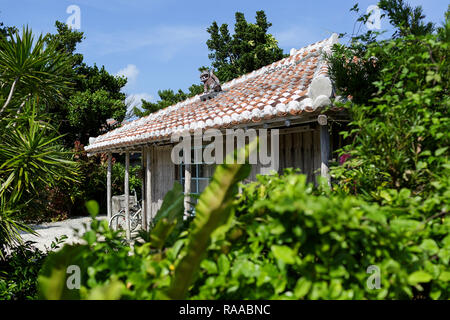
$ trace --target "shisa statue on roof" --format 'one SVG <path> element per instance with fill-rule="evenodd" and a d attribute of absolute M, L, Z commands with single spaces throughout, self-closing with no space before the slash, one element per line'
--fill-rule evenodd
<path fill-rule="evenodd" d="M 222 90 L 219 79 L 214 74 L 212 70 L 206 70 L 201 73 L 200 78 L 201 80 L 204 84 L 204 93 L 209 93 L 222 91 Z"/>

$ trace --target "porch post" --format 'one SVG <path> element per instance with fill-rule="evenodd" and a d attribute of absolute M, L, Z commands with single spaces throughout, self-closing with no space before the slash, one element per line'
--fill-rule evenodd
<path fill-rule="evenodd" d="M 111 186 L 111 182 L 112 162 L 112 154 L 110 151 L 108 154 L 108 158 L 107 176 L 107 216 L 108 222 L 112 215 L 112 203 Z"/>
<path fill-rule="evenodd" d="M 331 178 L 330 178 L 328 162 L 331 154 L 330 149 L 330 137 L 328 129 L 327 120 L 327 115 L 319 115 L 318 120 L 320 127 L 320 139 L 321 161 L 321 176 L 326 178 L 330 187 L 331 185 Z"/>
<path fill-rule="evenodd" d="M 186 217 L 190 208 L 190 203 L 191 183 L 191 165 L 189 164 L 185 164 L 185 185 L 184 190 L 185 188 L 184 197 L 184 213 Z"/>
<path fill-rule="evenodd" d="M 145 152 L 146 148 L 142 146 L 141 159 L 141 170 L 142 174 L 141 185 L 141 189 L 142 201 L 141 206 L 142 226 L 143 230 L 147 230 L 147 216 L 146 195 L 146 176 L 145 171 L 146 173 L 145 166 L 146 165 L 145 158 L 146 154 Z"/>
<path fill-rule="evenodd" d="M 128 241 L 130 241 L 131 237 L 130 228 L 129 205 L 129 153 L 130 152 L 126 151 L 125 156 L 125 175 L 124 179 L 125 199 L 125 212 L 126 232 L 126 236 Z"/>
<path fill-rule="evenodd" d="M 149 229 L 150 222 L 153 218 L 152 205 L 152 199 L 151 194 L 152 190 L 151 186 L 152 182 L 151 175 L 151 148 L 149 145 L 146 149 L 146 180 L 145 178 L 146 186 L 146 202 L 147 208 L 146 212 L 147 216 L 147 223 L 145 227 L 148 232 Z"/>

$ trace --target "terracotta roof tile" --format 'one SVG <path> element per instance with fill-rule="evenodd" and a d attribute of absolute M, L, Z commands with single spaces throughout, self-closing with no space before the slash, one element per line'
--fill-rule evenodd
<path fill-rule="evenodd" d="M 299 115 L 304 111 L 311 112 L 329 102 L 331 94 L 331 82 L 328 77 L 328 68 L 322 56 L 324 51 L 329 52 L 330 48 L 337 40 L 338 35 L 334 34 L 329 38 L 298 50 L 292 49 L 289 57 L 276 62 L 226 83 L 222 85 L 223 91 L 211 100 L 201 101 L 199 95 L 168 107 L 150 115 L 128 123 L 118 128 L 96 138 L 90 138 L 90 144 L 85 148 L 89 153 L 105 151 L 123 146 L 128 146 L 142 143 L 169 139 L 171 134 L 188 130 L 228 127 L 234 125 L 260 121 L 289 115 Z M 311 91 L 313 82 L 317 82 L 316 89 Z M 321 90 L 327 93 L 321 95 Z"/>

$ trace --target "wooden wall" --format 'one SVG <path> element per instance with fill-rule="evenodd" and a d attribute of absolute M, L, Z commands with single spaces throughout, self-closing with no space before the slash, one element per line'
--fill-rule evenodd
<path fill-rule="evenodd" d="M 162 203 L 164 197 L 166 193 L 172 189 L 174 183 L 175 177 L 175 166 L 171 159 L 171 154 L 172 146 L 161 146 L 159 147 L 152 147 L 151 152 L 151 162 L 152 182 L 151 180 L 152 190 L 151 194 L 152 204 L 151 208 L 152 212 L 152 215 L 156 214 Z"/>
<path fill-rule="evenodd" d="M 278 172 L 282 173 L 285 168 L 298 168 L 300 171 L 308 176 L 308 182 L 314 182 L 316 176 L 320 175 L 321 160 L 320 147 L 320 131 L 318 126 L 307 126 L 303 127 L 284 129 L 280 130 L 279 141 L 279 165 Z M 247 181 L 256 181 L 256 174 L 264 174 L 268 173 L 273 169 L 269 166 L 263 166 L 259 164 L 253 166 L 251 173 Z"/>
<path fill-rule="evenodd" d="M 318 125 L 312 125 L 295 128 L 280 129 L 279 142 L 279 165 L 278 172 L 282 173 L 285 168 L 299 168 L 303 174 L 307 174 L 309 182 L 314 182 L 317 175 L 320 175 L 321 160 L 320 147 L 320 131 Z M 152 147 L 151 157 L 152 185 L 152 211 L 154 215 L 160 207 L 163 199 L 165 195 L 173 186 L 175 179 L 175 166 L 171 160 L 171 152 L 172 146 L 160 146 L 158 147 Z M 258 164 L 253 166 L 250 176 L 245 182 L 255 181 L 257 174 L 268 174 L 273 168 L 269 165 L 265 166 Z"/>

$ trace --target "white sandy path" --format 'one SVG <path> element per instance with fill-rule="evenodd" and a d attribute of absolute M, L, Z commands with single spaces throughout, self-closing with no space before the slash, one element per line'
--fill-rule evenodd
<path fill-rule="evenodd" d="M 76 235 L 73 229 L 75 228 L 81 231 L 86 231 L 85 225 L 89 226 L 92 219 L 91 217 L 75 217 L 62 221 L 45 223 L 36 225 L 29 225 L 39 234 L 36 236 L 29 233 L 21 233 L 24 241 L 31 241 L 36 242 L 34 246 L 39 249 L 45 251 L 48 249 L 50 250 L 51 244 L 55 239 L 55 237 L 60 237 L 64 235 L 68 237 L 64 243 L 70 244 L 73 243 L 79 243 L 82 241 Z M 101 220 L 106 219 L 106 216 L 99 216 L 98 219 Z"/>

